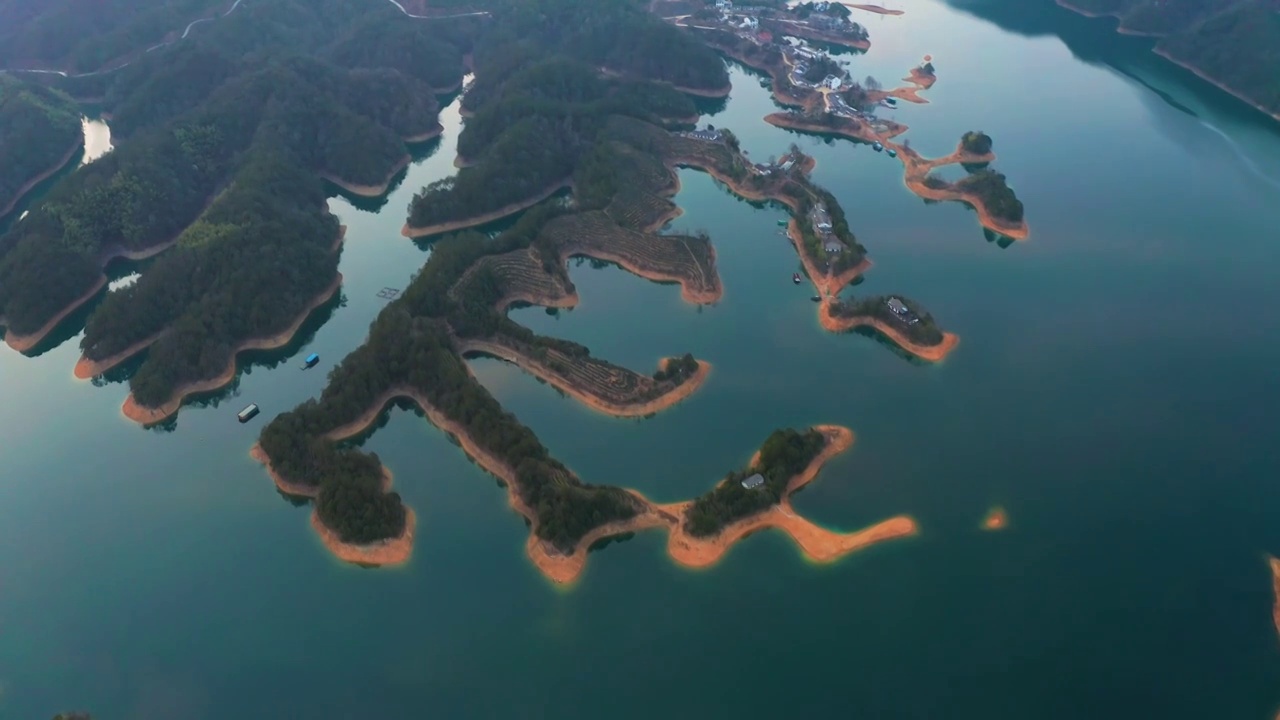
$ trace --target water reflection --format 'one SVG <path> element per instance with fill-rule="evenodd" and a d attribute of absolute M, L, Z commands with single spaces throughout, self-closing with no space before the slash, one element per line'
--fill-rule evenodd
<path fill-rule="evenodd" d="M 110 127 L 103 118 L 91 118 L 86 116 L 82 118 L 82 126 L 84 137 L 84 151 L 79 166 L 88 165 L 113 149 Z"/>

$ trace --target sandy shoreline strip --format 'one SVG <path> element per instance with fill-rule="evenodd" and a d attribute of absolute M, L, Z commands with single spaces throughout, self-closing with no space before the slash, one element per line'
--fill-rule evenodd
<path fill-rule="evenodd" d="M 707 567 L 720 559 L 732 544 L 758 530 L 777 527 L 787 533 L 812 561 L 829 562 L 851 552 L 883 541 L 917 534 L 918 528 L 914 520 L 902 514 L 852 533 L 841 533 L 822 528 L 796 515 L 790 503 L 791 494 L 813 480 L 827 461 L 852 446 L 854 433 L 843 427 L 823 425 L 814 427 L 827 436 L 827 445 L 804 471 L 790 480 L 782 502 L 775 507 L 731 525 L 715 536 L 703 539 L 687 537 L 680 529 L 684 510 L 689 502 L 661 505 L 651 502 L 635 491 L 630 491 L 641 506 L 640 512 L 630 520 L 606 524 L 585 535 L 568 555 L 538 539 L 536 514 L 520 498 L 514 469 L 476 444 L 462 426 L 445 416 L 414 388 L 396 386 L 381 394 L 360 417 L 325 434 L 326 439 L 338 441 L 360 434 L 373 424 L 392 400 L 402 396 L 415 402 L 433 424 L 454 438 L 465 453 L 483 469 L 501 480 L 507 490 L 509 505 L 529 521 L 531 530 L 526 542 L 526 551 L 532 561 L 547 578 L 558 584 L 570 584 L 579 577 L 586 564 L 589 548 L 595 543 L 606 538 L 647 529 L 665 527 L 672 533 L 668 543 L 668 551 L 676 562 L 689 567 Z M 357 562 L 377 565 L 366 558 Z"/>
<path fill-rule="evenodd" d="M 917 358 L 930 362 L 941 362 L 959 343 L 959 336 L 948 332 L 943 332 L 943 340 L 935 346 L 920 345 L 911 341 L 897 329 L 876 318 L 868 316 L 859 316 L 848 318 L 838 318 L 831 315 L 829 302 L 823 301 L 820 313 L 820 321 L 824 329 L 833 332 L 846 332 L 857 327 L 870 327 L 887 337 L 899 347 Z"/>
<path fill-rule="evenodd" d="M 419 134 L 407 136 L 402 138 L 403 142 L 411 144 L 418 144 L 432 139 L 439 136 L 444 132 L 444 126 L 437 121 L 432 129 Z"/>
<path fill-rule="evenodd" d="M 621 418 L 642 417 L 660 412 L 677 404 L 695 393 L 710 374 L 712 367 L 710 363 L 698 360 L 698 371 L 683 382 L 658 398 L 640 403 L 616 404 L 592 394 L 566 382 L 562 376 L 549 370 L 539 362 L 497 343 L 480 340 L 460 340 L 457 349 L 461 353 L 481 353 L 499 358 L 516 365 L 529 374 L 534 376 L 572 397 L 587 407 L 607 415 Z"/>
<path fill-rule="evenodd" d="M 603 248 L 594 248 L 586 249 L 574 247 L 568 247 L 561 250 L 561 262 L 565 263 L 572 257 L 583 256 L 617 264 L 629 272 L 642 278 L 656 282 L 675 282 L 680 285 L 682 299 L 692 304 L 711 304 L 721 299 L 723 295 L 723 285 L 717 272 L 713 275 L 714 287 L 708 290 L 692 287 L 684 277 L 663 274 L 651 269 L 639 267 L 622 255 L 609 252 Z M 714 247 L 712 247 L 712 267 L 714 271 Z"/>
<path fill-rule="evenodd" d="M 164 329 L 146 338 L 107 358 L 97 361 L 91 360 L 82 354 L 73 369 L 73 376 L 78 379 L 85 380 L 102 375 L 116 366 L 126 361 L 154 343 L 163 334 Z"/>
<path fill-rule="evenodd" d="M 331 173 L 322 172 L 318 175 L 325 180 L 354 195 L 366 198 L 376 198 L 386 193 L 395 177 L 399 172 L 409 165 L 411 157 L 406 153 L 393 167 L 383 182 L 377 185 L 366 185 L 351 183 Z"/>
<path fill-rule="evenodd" d="M 27 335 L 19 335 L 6 329 L 5 342 L 13 350 L 24 353 L 33 349 L 66 318 L 95 296 L 107 285 L 108 281 L 105 275 L 101 275 L 90 289 L 72 302 L 35 332 Z"/>
<path fill-rule="evenodd" d="M 67 166 L 78 152 L 84 148 L 84 138 L 82 132 L 73 145 L 56 164 L 31 179 L 19 187 L 11 201 L 0 212 L 0 218 L 7 216 L 33 188 L 59 172 Z"/>
<path fill-rule="evenodd" d="M 328 550 L 341 560 L 355 564 L 381 566 L 402 564 L 410 560 L 416 527 L 416 515 L 411 507 L 405 506 L 406 516 L 404 531 L 396 537 L 365 545 L 343 542 L 334 531 L 325 525 L 313 507 L 310 524 Z M 316 499 L 319 488 L 286 480 L 274 470 L 266 453 L 256 442 L 250 452 L 250 457 L 263 465 L 278 490 L 286 495 Z M 393 483 L 392 473 L 384 466 L 382 470 L 382 492 L 389 492 Z"/>
<path fill-rule="evenodd" d="M 997 505 L 992 507 L 985 516 L 981 524 L 981 528 L 986 531 L 998 531 L 1008 527 L 1008 518 L 1005 509 L 1001 506 Z"/>
<path fill-rule="evenodd" d="M 341 288 L 342 276 L 339 272 L 329 286 L 313 299 L 288 328 L 272 336 L 248 339 L 238 344 L 232 351 L 228 365 L 224 372 L 214 378 L 188 383 L 175 389 L 169 400 L 158 407 L 153 408 L 139 405 L 131 392 L 122 407 L 122 412 L 127 418 L 145 426 L 159 423 L 177 413 L 187 396 L 194 394 L 216 390 L 235 380 L 237 369 L 236 355 L 247 350 L 270 350 L 285 346 L 291 341 L 298 330 L 314 310 L 329 300 Z"/>
<path fill-rule="evenodd" d="M 1186 62 L 1176 58 L 1160 47 L 1152 49 L 1154 53 L 1167 60 L 1191 72 L 1203 80 L 1228 93 L 1279 122 L 1280 120 L 1280 112 L 1275 112 L 1263 106 L 1254 99 L 1214 78 Z"/>
<path fill-rule="evenodd" d="M 452 221 L 426 226 L 416 227 L 407 223 L 402 227 L 401 235 L 410 238 L 416 238 L 460 230 L 489 223 L 533 206 L 560 191 L 571 186 L 571 179 L 567 178 L 552 185 L 540 193 L 529 199 L 508 205 L 488 213 L 460 220 Z"/>
<path fill-rule="evenodd" d="M 903 10 L 889 9 L 876 5 L 868 4 L 857 4 L 843 3 L 848 7 L 854 8 L 874 13 L 883 15 L 900 16 L 905 14 Z"/>

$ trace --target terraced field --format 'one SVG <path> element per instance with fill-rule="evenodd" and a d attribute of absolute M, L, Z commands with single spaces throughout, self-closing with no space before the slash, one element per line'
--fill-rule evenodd
<path fill-rule="evenodd" d="M 466 295 L 467 285 L 487 275 L 497 281 L 502 291 L 502 297 L 496 308 L 501 311 L 514 302 L 526 302 L 553 307 L 566 306 L 574 304 L 576 296 L 565 274 L 548 272 L 533 248 L 526 248 L 499 255 L 485 257 L 468 269 L 450 290 L 450 296 L 457 299 Z"/>
<path fill-rule="evenodd" d="M 617 263 L 629 271 L 651 280 L 680 283 L 685 299 L 696 303 L 713 302 L 719 298 L 722 288 L 715 264 L 715 252 L 708 238 L 679 235 L 648 234 L 622 227 L 604 211 L 591 211 L 557 218 L 548 223 L 542 232 L 557 244 L 563 260 L 573 256 L 584 256 Z"/>
<path fill-rule="evenodd" d="M 583 353 L 570 354 L 549 346 L 529 343 L 508 335 L 500 335 L 482 340 L 468 339 L 459 342 L 459 351 L 465 353 L 480 353 L 513 362 L 537 377 L 595 409 L 617 416 L 625 417 L 646 415 L 687 397 L 700 382 L 700 377 L 658 380 Z"/>

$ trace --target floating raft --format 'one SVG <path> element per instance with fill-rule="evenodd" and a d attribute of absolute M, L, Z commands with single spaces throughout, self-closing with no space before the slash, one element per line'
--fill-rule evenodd
<path fill-rule="evenodd" d="M 259 413 L 259 407 L 255 404 L 251 404 L 237 414 L 239 422 L 244 423 L 249 421 Z"/>

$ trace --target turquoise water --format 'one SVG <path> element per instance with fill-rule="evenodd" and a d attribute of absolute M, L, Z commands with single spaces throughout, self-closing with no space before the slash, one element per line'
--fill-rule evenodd
<path fill-rule="evenodd" d="M 781 153 L 792 140 L 819 158 L 814 180 L 834 191 L 875 265 L 855 293 L 901 292 L 921 301 L 962 343 L 941 365 L 911 363 L 872 337 L 824 333 L 806 289 L 789 282 L 798 262 L 776 226 L 781 210 L 742 203 L 700 173 L 684 170 L 675 229 L 711 232 L 726 290 L 721 303 L 700 309 L 681 302 L 678 289 L 584 262 L 570 269 L 582 302 L 574 311 L 515 310 L 513 317 L 538 331 L 586 343 L 599 356 L 647 371 L 664 355 L 691 352 L 716 366 L 700 393 L 650 420 L 616 420 L 593 414 L 503 362 L 474 361 L 479 378 L 585 480 L 633 486 L 661 501 L 689 498 L 744 461 L 774 427 L 827 421 L 851 426 L 859 442 L 795 500 L 798 511 L 836 529 L 855 529 L 897 513 L 913 514 L 924 532 L 823 566 L 809 564 L 782 535 L 753 535 L 711 569 L 691 572 L 669 562 L 662 534 L 643 534 L 594 554 L 574 589 L 552 587 L 523 556 L 525 529 L 493 482 L 426 421 L 400 409 L 365 443 L 395 471 L 397 488 L 420 516 L 413 560 L 403 569 L 366 571 L 331 560 L 309 528 L 307 510 L 284 502 L 247 452 L 266 418 L 320 392 L 328 368 L 361 343 L 385 287 L 402 288 L 430 251 L 398 236 L 412 191 L 450 173 L 459 120 L 451 105 L 439 147 L 427 147 L 385 203 L 330 201 L 348 228 L 342 295 L 287 352 L 255 355 L 233 389 L 184 408 L 172 428 L 144 432 L 118 414 L 127 387 L 74 381 L 75 336 L 35 358 L 0 352 L 4 477 L 0 484 L 0 717 L 37 718 L 80 707 L 102 718 L 371 717 L 700 717 L 1267 718 L 1280 702 L 1280 660 L 1264 553 L 1280 551 L 1280 453 L 1275 448 L 1280 289 L 1273 283 L 1280 202 L 1280 133 L 1227 97 L 1146 56 L 1144 47 L 1053 5 L 912 2 L 903 17 L 866 16 L 874 47 L 850 67 L 890 84 L 930 52 L 939 74 L 928 105 L 895 110 L 921 153 L 946 154 L 966 129 L 991 133 L 1002 170 L 1026 204 L 1032 239 L 1001 248 L 960 204 L 927 205 L 901 186 L 901 164 L 847 142 L 794 135 L 761 122 L 773 105 L 753 77 L 735 70 L 732 99 L 707 121 L 734 129 L 754 158 Z M 993 535 L 976 528 L 992 504 L 1009 510 L 1010 529 Z M 254 401 L 265 417 L 242 427 L 233 414 Z M 321 367 L 303 373 L 297 363 L 314 351 Z"/>

